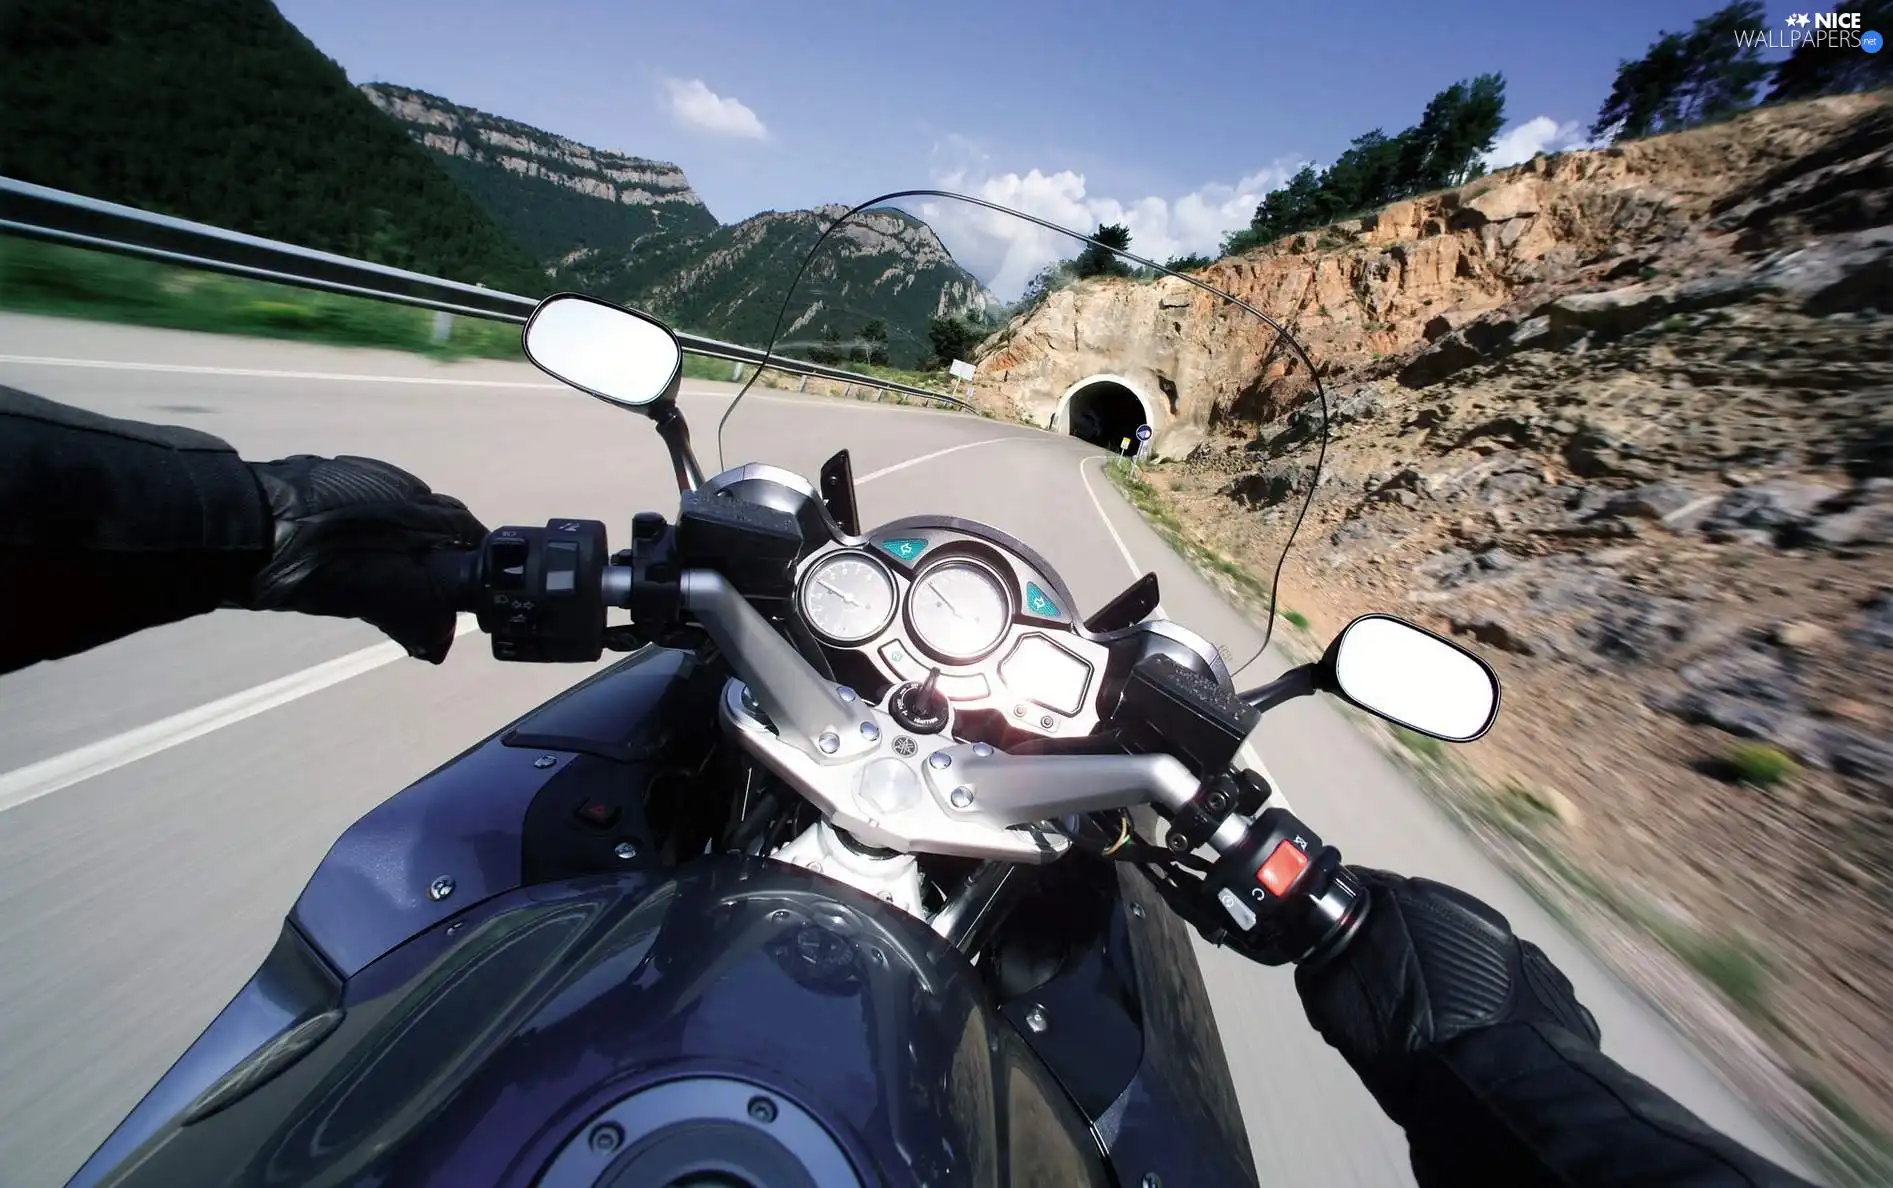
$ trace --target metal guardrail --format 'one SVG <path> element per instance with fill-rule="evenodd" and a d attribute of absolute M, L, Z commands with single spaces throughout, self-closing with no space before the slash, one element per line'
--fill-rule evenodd
<path fill-rule="evenodd" d="M 523 325 L 539 300 L 280 242 L 0 176 L 0 233 L 169 263 L 217 273 Z M 686 353 L 768 368 L 792 375 L 829 380 L 971 410 L 969 402 L 939 392 L 681 332 L 676 335 Z"/>

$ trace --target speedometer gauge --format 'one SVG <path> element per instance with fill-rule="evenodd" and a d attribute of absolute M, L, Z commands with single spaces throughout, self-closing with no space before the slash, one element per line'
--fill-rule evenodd
<path fill-rule="evenodd" d="M 969 661 L 984 655 L 1003 640 L 1011 620 L 1010 598 L 998 577 L 983 565 L 967 560 L 954 560 L 934 566 L 919 577 L 908 597 L 908 623 L 917 642 L 944 660 Z"/>
<path fill-rule="evenodd" d="M 822 636 L 839 643 L 857 643 L 875 636 L 886 626 L 893 614 L 897 594 L 892 579 L 878 563 L 849 552 L 831 556 L 814 567 L 804 580 L 801 593 L 802 611 L 809 622 Z"/>

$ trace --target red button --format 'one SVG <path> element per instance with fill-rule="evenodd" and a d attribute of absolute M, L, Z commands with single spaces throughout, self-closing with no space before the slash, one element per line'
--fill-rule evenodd
<path fill-rule="evenodd" d="M 1281 841 L 1257 873 L 1257 881 L 1275 896 L 1284 896 L 1306 870 L 1310 862 L 1309 856 L 1288 841 Z"/>

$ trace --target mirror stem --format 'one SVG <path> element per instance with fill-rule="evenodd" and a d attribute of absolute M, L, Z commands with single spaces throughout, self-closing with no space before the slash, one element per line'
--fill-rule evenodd
<path fill-rule="evenodd" d="M 1289 670 L 1274 681 L 1238 694 L 1240 700 L 1260 712 L 1265 712 L 1287 701 L 1316 693 L 1319 689 L 1318 677 L 1321 667 L 1317 664 L 1306 664 Z"/>
<path fill-rule="evenodd" d="M 670 454 L 680 492 L 698 491 L 703 482 L 703 475 L 690 443 L 688 427 L 684 415 L 673 401 L 654 417 L 655 428 Z"/>

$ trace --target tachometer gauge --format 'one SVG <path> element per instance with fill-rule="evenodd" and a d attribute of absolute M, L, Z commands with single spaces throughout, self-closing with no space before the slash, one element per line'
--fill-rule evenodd
<path fill-rule="evenodd" d="M 809 622 L 821 635 L 837 643 L 857 643 L 877 635 L 893 616 L 897 592 L 890 576 L 878 563 L 848 552 L 829 557 L 813 568 L 804 580 L 801 592 L 802 611 Z"/>
<path fill-rule="evenodd" d="M 1000 579 L 983 565 L 967 560 L 952 560 L 935 566 L 920 576 L 909 594 L 907 608 L 909 626 L 917 642 L 944 660 L 969 661 L 984 655 L 1003 640 L 1011 620 L 1010 599 Z"/>

